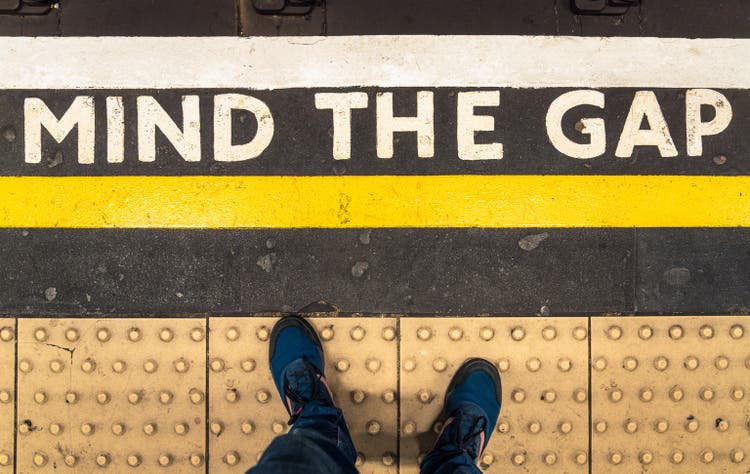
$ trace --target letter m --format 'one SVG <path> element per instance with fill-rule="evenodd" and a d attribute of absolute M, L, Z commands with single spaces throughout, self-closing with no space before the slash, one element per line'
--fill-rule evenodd
<path fill-rule="evenodd" d="M 42 155 L 42 127 L 44 127 L 57 142 L 61 143 L 77 125 L 78 131 L 78 162 L 86 164 L 94 163 L 95 137 L 95 121 L 94 98 L 90 96 L 78 96 L 59 120 L 41 98 L 25 98 L 24 109 L 25 163 L 40 163 Z"/>

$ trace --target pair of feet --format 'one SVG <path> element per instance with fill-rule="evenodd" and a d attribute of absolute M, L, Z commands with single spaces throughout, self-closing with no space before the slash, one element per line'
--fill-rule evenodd
<path fill-rule="evenodd" d="M 501 406 L 501 386 L 499 374 L 494 365 L 483 359 L 474 358 L 465 361 L 453 377 L 446 391 L 443 413 L 443 429 L 434 448 L 438 450 L 448 447 L 462 451 L 476 461 L 485 448 L 494 429 Z M 271 333 L 269 353 L 270 365 L 275 384 L 290 416 L 289 424 L 293 424 L 302 412 L 305 405 L 314 403 L 326 406 L 334 406 L 332 394 L 324 376 L 324 354 L 319 338 L 310 324 L 301 317 L 292 315 L 283 318 L 277 322 Z"/>

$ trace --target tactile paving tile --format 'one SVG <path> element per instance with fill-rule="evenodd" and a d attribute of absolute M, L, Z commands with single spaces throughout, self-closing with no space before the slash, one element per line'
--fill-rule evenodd
<path fill-rule="evenodd" d="M 210 462 L 210 473 L 242 472 L 254 464 L 274 437 L 288 431 L 288 416 L 273 384 L 268 363 L 268 342 L 271 329 L 278 318 L 210 318 L 209 348 Z M 308 318 L 319 334 L 325 349 L 327 379 L 333 391 L 337 405 L 342 408 L 359 454 L 358 467 L 362 473 L 396 473 L 397 383 L 397 318 Z"/>
<path fill-rule="evenodd" d="M 271 329 L 278 318 L 209 318 L 209 333 L 209 471 L 213 473 L 228 472 L 243 472 L 250 466 L 254 465 L 274 436 L 288 432 L 288 417 L 275 390 L 268 363 L 268 345 Z"/>
<path fill-rule="evenodd" d="M 440 414 L 445 390 L 454 372 L 466 358 L 484 357 L 498 365 L 503 385 L 503 404 L 496 430 L 480 462 L 480 467 L 490 472 L 507 472 L 516 468 L 530 472 L 584 472 L 588 470 L 588 361 L 587 318 L 411 318 L 403 317 L 401 321 L 401 372 L 400 376 L 401 412 L 401 473 L 418 473 L 418 460 L 432 446 L 440 427 L 433 424 Z"/>
<path fill-rule="evenodd" d="M 167 472 L 203 472 L 205 459 L 205 319 L 20 319 L 18 339 L 18 434 L 17 459 L 19 472 L 92 472 L 101 470 L 113 472 L 152 472 L 157 469 Z"/>
<path fill-rule="evenodd" d="M 593 318 L 591 327 L 592 379 L 592 472 L 750 472 L 750 348 L 749 319 L 740 317 L 659 317 Z"/>
<path fill-rule="evenodd" d="M 15 319 L 7 318 L 0 318 L 0 473 L 12 473 L 14 448 L 13 443 L 14 403 L 15 395 L 14 390 L 15 380 Z"/>

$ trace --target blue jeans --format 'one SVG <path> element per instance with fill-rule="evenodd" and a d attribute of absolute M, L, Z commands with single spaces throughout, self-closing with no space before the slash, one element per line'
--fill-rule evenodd
<path fill-rule="evenodd" d="M 358 473 L 355 467 L 356 451 L 341 410 L 334 408 L 310 404 L 306 406 L 288 434 L 275 438 L 266 450 L 256 466 L 248 470 L 246 474 L 296 474 L 302 472 L 312 474 L 341 474 Z M 473 460 L 463 451 L 454 446 L 441 446 L 426 455 L 421 465 L 421 474 L 476 474 L 480 473 Z"/>

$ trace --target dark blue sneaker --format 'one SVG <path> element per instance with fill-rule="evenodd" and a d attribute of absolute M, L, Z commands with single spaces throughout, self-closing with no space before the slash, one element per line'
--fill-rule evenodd
<path fill-rule="evenodd" d="M 486 360 L 478 358 L 473 358 L 464 362 L 453 377 L 446 391 L 443 413 L 443 429 L 433 449 L 439 450 L 443 447 L 447 450 L 456 449 L 466 452 L 475 462 L 484 450 L 495 427 L 501 406 L 502 392 L 499 372 L 493 364 Z"/>
<path fill-rule="evenodd" d="M 310 403 L 333 407 L 332 394 L 324 377 L 324 356 L 321 343 L 313 327 L 302 317 L 295 315 L 282 317 L 273 327 L 270 338 L 269 353 L 270 366 L 275 385 L 290 416 L 289 424 L 292 425 L 300 415 L 305 405 Z"/>

